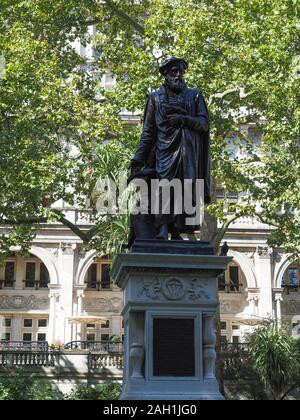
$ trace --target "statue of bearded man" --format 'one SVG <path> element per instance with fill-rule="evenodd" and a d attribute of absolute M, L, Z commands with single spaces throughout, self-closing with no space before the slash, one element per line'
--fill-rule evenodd
<path fill-rule="evenodd" d="M 209 133 L 209 116 L 207 106 L 200 90 L 188 88 L 184 80 L 184 76 L 189 64 L 182 58 L 170 58 L 163 63 L 159 70 L 165 78 L 164 84 L 157 90 L 150 94 L 145 108 L 144 125 L 138 149 L 131 163 L 131 179 L 142 177 L 152 169 L 158 179 L 171 181 L 178 179 L 182 182 L 189 179 L 194 185 L 198 179 L 204 180 L 204 203 L 210 203 L 210 156 Z M 169 214 L 157 214 L 153 220 L 155 231 L 154 239 L 168 240 L 169 232 L 173 240 L 181 239 L 180 233 L 193 233 L 201 226 L 187 226 L 185 222 L 185 215 L 173 211 Z M 151 239 L 138 236 L 144 235 L 135 234 L 136 239 Z M 193 203 L 197 202 L 193 197 Z"/>

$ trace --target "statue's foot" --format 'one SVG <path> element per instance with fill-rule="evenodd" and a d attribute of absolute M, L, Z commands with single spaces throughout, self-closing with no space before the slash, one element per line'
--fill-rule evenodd
<path fill-rule="evenodd" d="M 161 226 L 160 226 L 158 230 L 158 234 L 156 235 L 155 239 L 162 240 L 168 240 L 168 225 L 166 224 Z"/>
<path fill-rule="evenodd" d="M 171 235 L 171 240 L 184 241 L 184 238 L 178 233 L 174 234 Z"/>

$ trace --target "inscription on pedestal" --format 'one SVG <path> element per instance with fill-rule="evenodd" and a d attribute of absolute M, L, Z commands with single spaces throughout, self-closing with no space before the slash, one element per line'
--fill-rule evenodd
<path fill-rule="evenodd" d="M 153 320 L 153 376 L 187 377 L 191 377 L 195 376 L 195 336 L 194 319 L 175 319 L 157 318 Z"/>

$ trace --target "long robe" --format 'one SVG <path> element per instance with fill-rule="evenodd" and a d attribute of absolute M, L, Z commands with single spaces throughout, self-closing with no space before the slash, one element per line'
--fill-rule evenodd
<path fill-rule="evenodd" d="M 181 93 L 177 95 L 171 92 L 163 85 L 159 90 L 150 94 L 145 109 L 144 126 L 143 131 L 138 149 L 135 155 L 134 160 L 144 165 L 148 168 L 152 167 L 156 169 L 157 175 L 160 180 L 165 179 L 171 181 L 175 179 L 183 180 L 188 179 L 194 182 L 198 179 L 204 179 L 204 198 L 206 203 L 210 203 L 210 156 L 209 133 L 209 116 L 206 104 L 200 90 L 185 88 Z M 184 110 L 184 126 L 179 128 L 171 127 L 168 121 L 168 107 L 179 107 Z M 159 221 L 158 224 L 174 222 L 174 218 L 164 218 Z M 183 232 L 186 230 L 181 226 L 179 231 Z M 185 231 L 194 230 L 190 228 Z"/>

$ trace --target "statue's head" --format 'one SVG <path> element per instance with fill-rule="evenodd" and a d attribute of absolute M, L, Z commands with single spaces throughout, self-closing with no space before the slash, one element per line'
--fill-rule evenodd
<path fill-rule="evenodd" d="M 182 58 L 177 58 L 173 57 L 165 60 L 159 70 L 162 75 L 165 76 L 165 83 L 169 88 L 177 93 L 179 93 L 184 89 L 185 85 L 184 76 L 185 72 L 188 67 L 188 63 Z"/>

